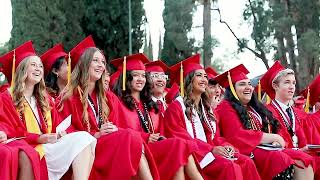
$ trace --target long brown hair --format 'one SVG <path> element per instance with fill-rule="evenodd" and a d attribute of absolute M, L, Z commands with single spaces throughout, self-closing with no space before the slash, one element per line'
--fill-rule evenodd
<path fill-rule="evenodd" d="M 25 82 L 27 78 L 27 70 L 31 60 L 35 58 L 40 60 L 38 61 L 42 62 L 38 56 L 29 56 L 22 60 L 22 61 L 18 66 L 16 70 L 15 76 L 13 77 L 15 81 L 14 84 L 14 88 L 12 92 L 12 96 L 14 104 L 15 105 L 18 112 L 19 113 L 23 113 L 24 109 L 24 102 L 26 101 L 23 93 L 25 89 Z M 40 108 L 43 114 L 50 110 L 50 109 L 47 92 L 46 91 L 45 83 L 43 77 L 42 77 L 39 83 L 35 84 L 33 94 L 35 97 L 40 106 Z"/>
<path fill-rule="evenodd" d="M 184 102 L 186 107 L 186 115 L 190 121 L 191 119 L 192 121 L 192 110 L 194 107 L 194 99 L 192 98 L 193 96 L 193 81 L 195 77 L 195 71 L 193 71 L 187 75 L 185 79 L 184 84 L 186 94 L 184 98 Z M 209 117 L 211 120 L 215 120 L 213 113 L 212 113 L 208 95 L 207 94 L 206 92 L 205 92 L 201 94 L 201 99 L 206 112 L 204 112 L 202 113 L 207 113 Z"/>
<path fill-rule="evenodd" d="M 80 98 L 83 108 L 82 120 L 86 124 L 88 132 L 91 129 L 88 116 L 88 112 L 86 109 L 88 108 L 89 86 L 88 88 L 89 76 L 89 71 L 90 64 L 93 59 L 93 55 L 98 51 L 101 51 L 97 48 L 93 47 L 85 50 L 81 56 L 73 71 L 72 71 L 70 84 L 68 84 L 61 94 L 61 100 L 59 103 L 60 108 L 59 111 L 63 110 L 63 102 L 73 95 L 73 92 L 80 91 L 81 95 Z M 103 120 L 106 121 L 109 115 L 110 110 L 107 104 L 107 100 L 105 94 L 105 90 L 104 86 L 105 76 L 106 72 L 104 71 L 101 78 L 96 82 L 95 86 L 95 90 L 97 93 L 98 100 L 100 104 L 98 105 L 101 107 Z"/>

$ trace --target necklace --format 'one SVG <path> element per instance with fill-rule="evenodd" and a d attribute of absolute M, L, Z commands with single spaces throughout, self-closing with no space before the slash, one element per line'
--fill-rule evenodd
<path fill-rule="evenodd" d="M 294 131 L 295 131 L 295 120 L 293 120 L 292 125 L 292 127 L 290 126 L 288 122 L 289 122 L 289 117 L 287 117 L 286 112 L 285 114 L 279 105 L 274 99 L 271 104 L 272 104 L 272 105 L 278 112 L 279 113 L 283 123 L 284 123 L 291 137 L 293 146 L 296 148 L 298 147 L 298 137 L 296 135 Z M 293 111 L 292 111 L 294 115 L 298 122 L 300 122 L 295 112 Z"/>
<path fill-rule="evenodd" d="M 98 112 L 96 112 L 96 108 L 94 103 L 93 102 L 92 98 L 89 95 L 88 97 L 88 101 L 91 108 L 94 113 L 96 120 L 98 124 L 98 127 L 99 129 L 104 122 L 102 116 L 102 111 L 100 107 L 100 104 L 98 99 L 97 97 L 97 101 L 98 107 L 97 106 Z"/>
<path fill-rule="evenodd" d="M 135 100 L 134 101 L 133 100 L 134 104 L 134 105 L 139 117 L 141 123 L 143 128 L 146 131 L 144 132 L 150 133 L 154 133 L 154 129 L 151 118 L 146 105 L 147 104 L 143 103 L 144 108 L 145 116 L 143 114 L 140 109 L 139 109 L 137 104 Z M 150 130 L 151 127 L 151 132 Z M 145 117 L 146 115 L 146 119 Z"/>
<path fill-rule="evenodd" d="M 201 108 L 201 110 L 197 112 L 201 121 L 204 122 L 204 123 L 206 126 L 211 132 L 211 139 L 212 141 L 214 137 L 216 132 L 215 128 L 213 124 L 215 121 L 211 119 L 208 113 L 208 110 L 207 112 L 203 105 L 202 100 L 200 102 Z M 193 125 L 191 126 L 195 127 L 194 122 L 195 121 L 192 121 Z"/>

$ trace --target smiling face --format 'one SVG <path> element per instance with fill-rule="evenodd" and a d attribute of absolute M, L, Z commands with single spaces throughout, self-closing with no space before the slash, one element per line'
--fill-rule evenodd
<path fill-rule="evenodd" d="M 101 52 L 100 51 L 96 51 L 93 55 L 92 61 L 90 62 L 89 71 L 88 69 L 89 75 L 89 79 L 90 81 L 95 82 L 101 78 L 103 73 L 105 70 L 105 59 Z"/>
<path fill-rule="evenodd" d="M 43 71 L 43 66 L 42 62 L 38 56 L 31 56 L 28 60 L 26 72 L 27 76 L 26 81 L 27 84 L 31 84 L 34 85 L 40 82 L 43 77 L 44 69 Z"/>
<path fill-rule="evenodd" d="M 236 93 L 239 98 L 239 100 L 243 105 L 247 105 L 249 102 L 251 100 L 254 89 L 251 83 L 250 79 L 243 79 L 245 80 L 241 80 L 235 83 L 235 89 Z"/>
<path fill-rule="evenodd" d="M 205 92 L 208 85 L 208 82 L 207 75 L 204 69 L 198 69 L 200 70 L 195 70 L 194 77 L 192 83 L 193 90 L 192 88 L 193 93 L 200 94 L 204 93 Z"/>
<path fill-rule="evenodd" d="M 146 74 L 145 70 L 133 70 L 132 69 L 131 74 L 133 78 L 131 82 L 130 83 L 131 87 L 130 88 L 132 92 L 141 92 L 144 87 L 146 83 Z"/>
<path fill-rule="evenodd" d="M 275 91 L 276 95 L 276 99 L 283 101 L 281 102 L 286 102 L 292 100 L 294 95 L 296 82 L 294 74 L 286 74 L 288 75 L 284 75 L 280 77 L 279 77 L 277 81 L 272 84 L 274 85 L 272 85 Z"/>
<path fill-rule="evenodd" d="M 221 97 L 221 88 L 219 84 L 218 83 L 214 85 L 209 83 L 208 85 L 207 92 L 210 100 L 211 99 Z"/>
<path fill-rule="evenodd" d="M 63 82 L 67 82 L 68 80 L 67 81 L 68 68 L 67 61 L 66 63 L 65 59 L 61 65 L 58 70 L 53 70 L 59 79 L 63 81 Z"/>
<path fill-rule="evenodd" d="M 157 97 L 162 96 L 164 92 L 166 85 L 168 76 L 167 78 L 167 74 L 166 76 L 164 72 L 150 72 L 150 75 L 152 83 L 152 94 Z"/>

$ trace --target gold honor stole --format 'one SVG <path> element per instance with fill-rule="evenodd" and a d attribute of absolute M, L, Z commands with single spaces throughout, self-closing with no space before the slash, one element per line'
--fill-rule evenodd
<path fill-rule="evenodd" d="M 27 101 L 24 104 L 24 117 L 27 130 L 29 133 L 33 133 L 41 135 L 42 133 L 37 120 L 33 111 Z M 47 131 L 49 133 L 53 132 L 52 131 L 52 125 L 51 112 L 49 111 L 48 110 L 45 114 L 45 118 L 47 121 L 47 126 L 48 124 Z M 44 151 L 42 144 L 40 144 L 36 146 L 35 149 L 39 154 L 40 155 L 40 159 L 42 159 L 45 154 Z M 39 113 L 39 116 L 41 116 L 41 113 Z"/>

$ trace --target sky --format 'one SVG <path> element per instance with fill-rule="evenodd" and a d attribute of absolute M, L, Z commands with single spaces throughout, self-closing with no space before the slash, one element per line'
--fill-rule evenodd
<path fill-rule="evenodd" d="M 243 63 L 251 73 L 247 76 L 251 78 L 262 74 L 267 70 L 260 59 L 256 59 L 252 53 L 246 50 L 242 53 L 237 52 L 238 48 L 237 41 L 226 26 L 227 25 L 219 23 L 219 14 L 215 11 L 211 11 L 212 18 L 211 22 L 212 26 L 212 35 L 220 42 L 219 46 L 213 49 L 213 54 L 214 58 L 225 60 L 224 61 L 228 69 Z M 242 20 L 242 12 L 245 7 L 246 0 L 218 0 L 218 3 L 212 8 L 219 7 L 223 20 L 227 22 L 235 32 L 239 38 L 249 38 L 253 28 Z M 164 8 L 164 0 L 145 0 L 144 4 L 149 25 L 148 27 L 151 34 L 152 42 L 154 50 L 153 57 L 158 57 L 159 32 L 161 33 L 163 38 L 164 31 L 162 15 L 162 12 Z M 198 6 L 198 7 L 194 14 L 193 21 L 193 27 L 190 36 L 194 37 L 197 41 L 202 41 L 203 37 L 203 28 L 195 28 L 201 26 L 202 26 L 202 14 L 203 10 L 202 6 Z M 253 41 L 249 41 L 249 46 L 254 48 Z"/>
<path fill-rule="evenodd" d="M 220 42 L 219 47 L 213 48 L 213 59 L 217 58 L 222 59 L 228 68 L 231 68 L 241 63 L 242 63 L 247 67 L 250 72 L 249 77 L 253 77 L 264 73 L 266 70 L 261 60 L 255 58 L 255 56 L 250 52 L 246 50 L 242 53 L 237 53 L 238 46 L 236 40 L 224 24 L 220 24 L 218 13 L 212 10 L 212 35 Z M 242 17 L 242 12 L 245 6 L 245 0 L 219 0 L 217 4 L 221 12 L 223 20 L 227 22 L 240 38 L 249 38 L 252 27 L 243 22 Z M 165 30 L 163 25 L 162 12 L 164 8 L 164 0 L 145 0 L 144 5 L 148 23 L 147 28 L 149 34 L 150 31 L 153 47 L 153 57 L 158 57 L 158 47 L 160 34 L 163 36 Z M 0 0 L 0 46 L 10 39 L 10 32 L 12 28 L 12 23 L 11 4 L 10 0 Z M 202 26 L 202 7 L 199 5 L 194 14 L 193 21 L 193 27 Z M 190 36 L 195 38 L 196 40 L 201 41 L 203 37 L 202 28 L 193 28 Z M 254 47 L 251 40 L 248 46 Z"/>

